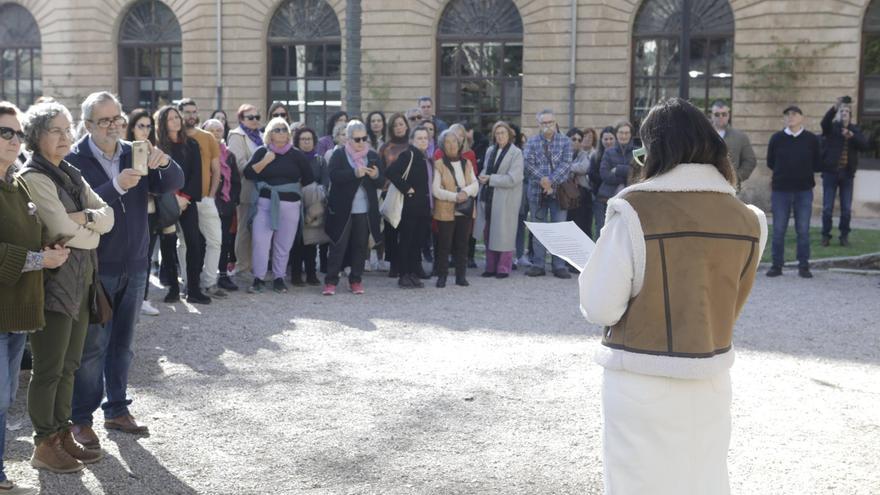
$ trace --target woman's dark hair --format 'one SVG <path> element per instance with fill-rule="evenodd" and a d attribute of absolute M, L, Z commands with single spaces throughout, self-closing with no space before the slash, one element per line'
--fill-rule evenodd
<path fill-rule="evenodd" d="M 578 128 L 577 127 L 573 127 L 567 131 L 566 136 L 570 138 L 575 135 L 576 135 L 580 136 L 582 140 L 584 136 L 584 132 Z"/>
<path fill-rule="evenodd" d="M 598 151 L 596 155 L 597 163 L 601 163 L 602 158 L 606 149 L 604 146 L 602 138 L 605 134 L 610 134 L 614 137 L 616 143 L 616 134 L 614 126 L 607 126 L 603 128 L 599 134 L 598 143 Z"/>
<path fill-rule="evenodd" d="M 134 129 L 136 126 L 138 121 L 144 118 L 148 118 L 150 125 L 154 126 L 150 130 L 148 136 L 148 141 L 155 146 L 156 142 L 156 127 L 152 116 L 147 109 L 137 108 L 128 115 L 128 123 L 125 140 L 130 141 L 134 141 Z"/>
<path fill-rule="evenodd" d="M 173 144 L 185 141 L 186 137 L 185 131 L 183 127 L 183 118 L 178 109 L 172 105 L 167 105 L 159 109 L 156 115 L 156 145 L 164 152 L 170 154 Z M 178 132 L 177 140 L 172 140 L 167 126 L 168 114 L 174 111 L 181 120 L 181 128 Z M 185 146 L 183 149 L 185 155 Z"/>
<path fill-rule="evenodd" d="M 525 137 L 522 132 L 520 127 L 515 124 L 510 124 L 510 126 L 513 130 L 515 134 L 514 144 L 522 150 L 525 143 Z"/>
<path fill-rule="evenodd" d="M 368 136 L 373 148 L 377 148 L 378 141 L 380 138 L 384 138 L 384 136 L 386 129 L 386 119 L 384 113 L 380 111 L 371 111 L 367 116 L 365 122 Z M 380 115 L 382 122 L 382 130 L 380 135 L 378 135 L 372 130 L 371 121 L 373 115 Z"/>
<path fill-rule="evenodd" d="M 347 121 L 349 118 L 347 112 L 343 111 L 339 111 L 332 114 L 328 119 L 325 125 L 326 131 L 325 135 L 333 137 L 333 131 L 337 121 L 340 117 L 345 116 Z"/>
<path fill-rule="evenodd" d="M 395 138 L 393 129 L 395 121 L 399 119 L 403 120 L 406 126 L 406 132 L 404 138 L 408 139 L 409 133 L 409 124 L 407 119 L 403 113 L 397 112 L 389 116 L 386 126 L 386 143 L 393 141 Z M 397 139 L 400 141 L 401 137 Z"/>
<path fill-rule="evenodd" d="M 13 103 L 6 101 L 0 101 L 0 115 L 10 115 L 20 120 L 21 115 L 20 111 Z"/>
<path fill-rule="evenodd" d="M 223 114 L 224 118 L 221 122 L 223 123 L 224 129 L 224 140 L 227 139 L 230 128 L 229 129 L 228 115 L 224 110 L 218 109 L 213 111 L 210 118 L 215 119 L 218 114 Z M 216 119 L 219 120 L 221 119 Z"/>
<path fill-rule="evenodd" d="M 710 121 L 704 113 L 686 100 L 677 97 L 669 99 L 654 106 L 642 122 L 640 132 L 641 140 L 647 152 L 643 174 L 643 178 L 648 179 L 669 172 L 681 163 L 713 164 L 729 183 L 736 185 L 736 178 L 728 158 L 728 150 L 724 140 L 712 126 Z"/>
<path fill-rule="evenodd" d="M 317 147 L 318 141 L 319 138 L 314 130 L 308 127 L 299 127 L 294 133 L 293 142 L 293 146 L 301 150 L 299 145 L 301 136 L 306 133 L 310 133 L 312 135 L 313 145 L 315 147 Z"/>

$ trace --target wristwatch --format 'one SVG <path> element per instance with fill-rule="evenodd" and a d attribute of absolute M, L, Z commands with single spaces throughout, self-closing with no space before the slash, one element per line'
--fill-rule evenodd
<path fill-rule="evenodd" d="M 86 220 L 86 225 L 91 224 L 95 222 L 95 213 L 89 210 L 87 210 L 84 212 Z"/>

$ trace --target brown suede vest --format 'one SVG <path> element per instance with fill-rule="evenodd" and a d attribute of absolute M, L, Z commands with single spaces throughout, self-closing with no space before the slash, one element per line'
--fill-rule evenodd
<path fill-rule="evenodd" d="M 455 202 L 445 201 L 435 198 L 434 202 L 433 219 L 440 221 L 451 221 L 455 220 Z M 443 189 L 454 192 L 458 190 L 454 175 L 444 163 L 442 159 L 437 159 L 435 162 L 434 174 L 440 174 Z M 465 177 L 465 183 L 457 185 L 463 188 L 470 184 L 476 180 L 470 160 L 462 159 L 463 172 Z"/>
<path fill-rule="evenodd" d="M 713 192 L 650 192 L 636 191 L 626 194 L 624 198 L 637 212 L 645 237 L 645 265 L 644 284 L 639 294 L 629 302 L 627 311 L 616 325 L 606 328 L 603 344 L 609 347 L 638 353 L 680 357 L 709 357 L 730 351 L 734 324 L 751 290 L 760 258 L 760 226 L 757 216 L 734 196 Z"/>

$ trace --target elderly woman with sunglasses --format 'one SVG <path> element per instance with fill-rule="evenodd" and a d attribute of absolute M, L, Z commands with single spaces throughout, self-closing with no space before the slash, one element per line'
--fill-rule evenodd
<path fill-rule="evenodd" d="M 34 429 L 35 450 L 31 462 L 32 466 L 61 474 L 81 470 L 84 463 L 95 462 L 103 456 L 100 451 L 87 451 L 71 436 L 69 420 L 71 414 L 74 375 L 79 365 L 95 298 L 97 278 L 97 248 L 102 234 L 109 232 L 114 224 L 113 210 L 94 192 L 78 170 L 65 161 L 73 143 L 71 114 L 63 105 L 52 102 L 32 106 L 24 117 L 25 143 L 33 155 L 22 171 L 22 175 L 36 205 L 36 211 L 50 245 L 63 244 L 70 249 L 68 261 L 56 270 L 44 273 L 45 300 L 44 307 L 45 329 L 30 336 L 34 367 L 28 393 L 28 409 Z"/>
<path fill-rule="evenodd" d="M 251 209 L 253 217 L 251 226 L 253 255 L 252 261 L 254 280 L 249 292 L 262 293 L 271 249 L 272 254 L 273 290 L 279 293 L 288 292 L 284 281 L 290 254 L 301 220 L 302 188 L 314 181 L 311 167 L 305 155 L 293 147 L 289 125 L 284 118 L 273 118 L 267 126 L 263 138 L 266 146 L 257 150 L 244 170 L 244 177 L 256 183 L 257 195 Z"/>
<path fill-rule="evenodd" d="M 229 151 L 234 157 L 240 176 L 243 176 L 244 168 L 250 161 L 257 149 L 264 146 L 263 136 L 260 131 L 261 125 L 261 116 L 254 105 L 248 104 L 242 104 L 239 108 L 237 114 L 239 125 L 229 131 L 226 140 Z M 251 236 L 247 234 L 250 215 L 250 207 L 254 200 L 254 184 L 249 179 L 242 177 L 240 202 L 236 209 L 237 215 L 237 233 L 235 243 L 236 273 L 244 273 L 251 269 L 252 248 L 251 243 Z"/>
<path fill-rule="evenodd" d="M 19 120 L 19 110 L 9 102 L 0 102 L 0 209 L 4 220 L 0 225 L 0 493 L 37 493 L 34 489 L 16 485 L 6 478 L 2 461 L 5 446 L 6 412 L 14 401 L 17 390 L 20 365 L 28 333 L 42 328 L 45 323 L 43 308 L 44 300 L 43 269 L 52 269 L 60 266 L 67 260 L 69 249 L 59 246 L 43 247 L 42 226 L 28 190 L 22 179 L 14 176 L 18 168 L 16 163 L 24 137 Z"/>

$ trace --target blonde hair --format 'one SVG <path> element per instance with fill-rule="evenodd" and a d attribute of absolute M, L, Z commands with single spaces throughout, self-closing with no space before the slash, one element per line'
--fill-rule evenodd
<path fill-rule="evenodd" d="M 268 146 L 269 143 L 271 143 L 271 136 L 272 132 L 275 128 L 282 127 L 286 130 L 289 137 L 291 137 L 291 130 L 289 125 L 285 119 L 281 117 L 276 117 L 269 121 L 264 130 L 263 139 L 264 143 Z"/>
<path fill-rule="evenodd" d="M 492 136 L 491 138 L 494 143 L 495 135 L 498 128 L 503 128 L 507 131 L 508 135 L 509 143 L 513 144 L 516 139 L 516 133 L 509 124 L 504 121 L 497 121 L 492 127 Z"/>
<path fill-rule="evenodd" d="M 467 129 L 461 124 L 457 123 L 450 126 L 447 130 L 454 132 L 457 136 L 459 129 L 464 137 L 463 139 L 460 139 L 460 154 L 471 150 L 470 144 L 468 143 L 467 134 Z"/>

